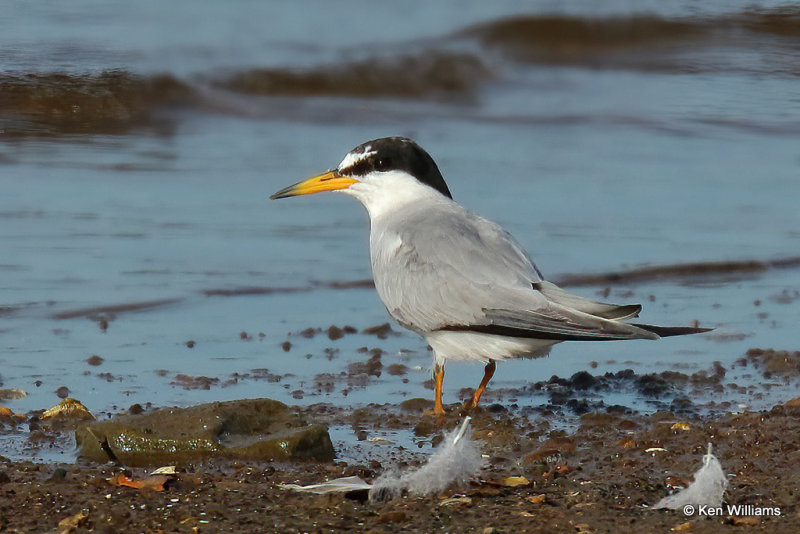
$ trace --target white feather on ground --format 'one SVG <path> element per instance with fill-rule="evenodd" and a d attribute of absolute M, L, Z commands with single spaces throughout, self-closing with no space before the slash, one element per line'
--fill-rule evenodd
<path fill-rule="evenodd" d="M 280 488 L 321 494 L 335 492 L 345 492 L 368 489 L 370 500 L 384 500 L 400 496 L 405 492 L 416 495 L 425 495 L 441 492 L 452 484 L 463 484 L 477 474 L 483 465 L 481 454 L 476 444 L 471 438 L 470 416 L 466 418 L 459 427 L 450 432 L 424 465 L 417 470 L 404 473 L 386 472 L 371 485 L 356 476 L 339 478 L 322 483 L 305 486 L 293 484 L 282 484 Z"/>
<path fill-rule="evenodd" d="M 370 500 L 383 500 L 401 496 L 405 490 L 414 495 L 427 495 L 441 492 L 452 484 L 462 484 L 467 482 L 480 471 L 483 461 L 480 451 L 471 437 L 470 417 L 466 417 L 463 423 L 457 428 L 450 432 L 425 464 L 417 470 L 399 474 L 390 472 L 384 473 L 374 483 L 369 493 Z"/>
<path fill-rule="evenodd" d="M 280 484 L 281 489 L 292 489 L 298 491 L 320 494 L 346 492 L 360 490 L 368 490 L 373 486 L 366 482 L 359 477 L 354 476 L 339 478 L 322 483 L 303 486 L 295 484 Z"/>
<path fill-rule="evenodd" d="M 680 509 L 687 505 L 699 506 L 706 505 L 713 507 L 721 506 L 724 493 L 728 484 L 727 478 L 718 459 L 712 453 L 712 446 L 709 442 L 707 453 L 703 457 L 703 465 L 694 475 L 694 481 L 687 487 L 675 494 L 665 497 L 655 504 L 654 509 L 666 508 L 671 509 Z"/>

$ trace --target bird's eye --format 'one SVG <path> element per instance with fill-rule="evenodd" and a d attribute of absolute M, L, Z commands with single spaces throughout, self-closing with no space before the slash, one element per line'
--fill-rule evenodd
<path fill-rule="evenodd" d="M 375 163 L 376 170 L 383 172 L 389 170 L 391 165 L 391 160 L 388 158 L 378 158 Z"/>

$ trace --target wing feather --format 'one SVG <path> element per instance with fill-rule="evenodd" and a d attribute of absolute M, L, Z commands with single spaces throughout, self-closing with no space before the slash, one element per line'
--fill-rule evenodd
<path fill-rule="evenodd" d="M 390 314 L 403 325 L 422 334 L 438 330 L 467 330 L 520 337 L 565 340 L 655 339 L 659 336 L 651 331 L 614 320 L 638 314 L 639 306 L 618 306 L 596 302 L 573 295 L 544 280 L 530 258 L 509 234 L 498 225 L 469 212 L 457 204 L 443 197 L 436 205 L 413 205 L 373 223 L 370 238 L 371 257 L 376 288 Z"/>

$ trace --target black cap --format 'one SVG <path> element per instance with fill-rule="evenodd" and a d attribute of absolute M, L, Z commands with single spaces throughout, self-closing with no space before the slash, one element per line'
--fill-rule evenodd
<path fill-rule="evenodd" d="M 363 159 L 359 159 L 352 164 L 338 169 L 339 174 L 350 176 L 363 176 L 375 171 L 382 172 L 394 170 L 404 171 L 447 197 L 453 199 L 451 194 L 436 164 L 429 154 L 411 139 L 400 137 L 385 137 L 366 142 L 352 149 L 349 154 L 367 154 Z"/>

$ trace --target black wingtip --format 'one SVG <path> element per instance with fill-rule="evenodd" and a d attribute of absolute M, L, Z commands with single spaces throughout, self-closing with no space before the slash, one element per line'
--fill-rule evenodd
<path fill-rule="evenodd" d="M 712 328 L 684 327 L 667 327 L 642 324 L 628 323 L 634 326 L 649 331 L 661 337 L 668 337 L 703 333 L 713 330 Z"/>

